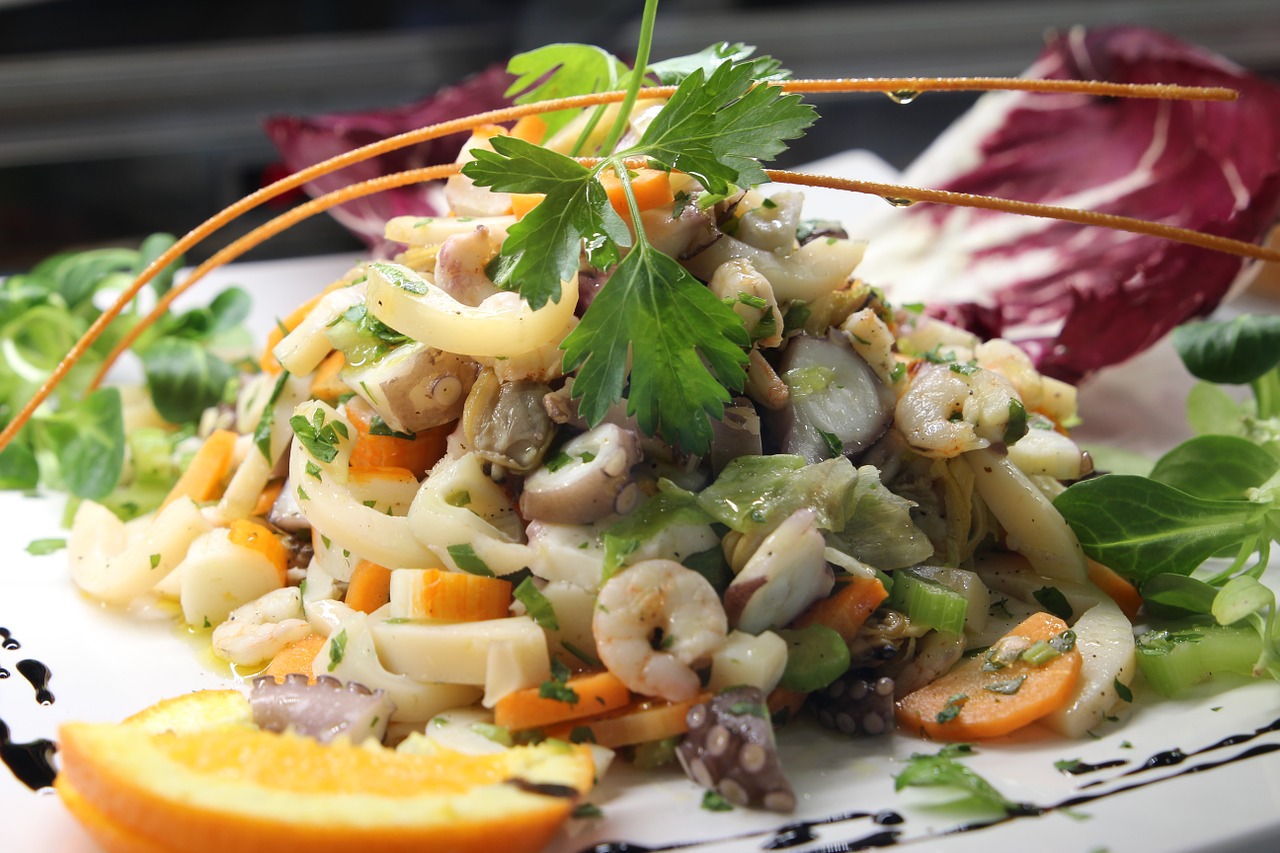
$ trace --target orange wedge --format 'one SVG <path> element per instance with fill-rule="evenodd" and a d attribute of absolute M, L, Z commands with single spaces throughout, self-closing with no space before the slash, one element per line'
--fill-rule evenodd
<path fill-rule="evenodd" d="M 338 741 L 325 745 L 293 733 L 276 734 L 258 730 L 252 723 L 247 699 L 236 691 L 204 691 L 164 702 L 120 724 L 70 723 L 60 729 L 62 768 L 55 785 L 66 806 L 109 853 L 158 853 L 164 851 L 263 853 L 292 849 L 317 853 L 403 851 L 537 851 L 544 847 L 568 817 L 578 797 L 591 787 L 595 770 L 588 750 L 555 740 L 485 755 L 468 755 L 421 740 L 411 753 Z"/>

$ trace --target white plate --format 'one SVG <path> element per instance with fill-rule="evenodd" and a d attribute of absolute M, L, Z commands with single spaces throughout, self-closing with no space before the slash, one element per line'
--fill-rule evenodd
<path fill-rule="evenodd" d="M 1280 760 L 1269 752 L 1280 748 L 1280 732 L 1256 733 L 1280 719 L 1280 684 L 1238 682 L 1212 688 L 1184 701 L 1159 701 L 1139 689 L 1132 712 L 1083 741 L 1066 741 L 1039 730 L 982 746 L 968 763 L 1011 799 L 1050 809 L 1044 814 L 975 829 L 984 816 L 943 808 L 922 792 L 893 792 L 893 776 L 912 752 L 935 752 L 938 745 L 898 735 L 880 739 L 849 740 L 807 725 L 787 727 L 779 734 L 783 761 L 801 802 L 795 815 L 703 811 L 700 791 L 677 771 L 644 775 L 616 767 L 591 797 L 605 817 L 574 821 L 552 846 L 553 853 L 578 853 L 603 842 L 619 842 L 613 850 L 689 849 L 705 853 L 787 847 L 797 851 L 847 851 L 887 845 L 941 851 L 1010 849 L 1017 845 L 1064 851 L 1168 851 L 1280 849 Z M 76 594 L 69 580 L 63 552 L 34 558 L 24 550 L 32 540 L 64 536 L 59 499 L 0 492 L 0 624 L 20 646 L 0 648 L 0 666 L 11 674 L 0 682 L 0 716 L 14 745 L 55 738 L 58 724 L 67 720 L 118 720 L 164 697 L 232 683 L 165 617 L 146 618 L 105 609 Z M 1088 434 L 1114 439 L 1133 450 L 1169 446 L 1185 433 L 1179 408 L 1187 382 L 1166 345 L 1109 374 L 1082 392 Z M 96 849 L 50 791 L 35 792 L 0 770 L 0 839 L 4 850 L 88 853 Z M 202 294 L 234 281 L 254 293 L 259 329 L 345 269 L 351 257 L 245 264 L 219 273 Z M 53 702 L 43 705 L 17 665 L 35 659 L 48 666 Z M 1124 765 L 1071 777 L 1053 767 L 1061 758 Z M 1190 756 L 1176 766 L 1138 770 L 1147 759 L 1178 747 Z M 1229 737 L 1257 734 L 1246 742 L 1209 749 Z M 1104 796 L 1066 808 L 1050 808 L 1095 793 Z M 17 755 L 16 747 L 5 746 L 6 759 Z"/>

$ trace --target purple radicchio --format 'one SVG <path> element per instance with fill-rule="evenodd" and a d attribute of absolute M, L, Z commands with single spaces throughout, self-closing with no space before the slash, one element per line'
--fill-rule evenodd
<path fill-rule="evenodd" d="M 1280 88 L 1210 53 L 1149 29 L 1124 27 L 1072 31 L 1053 38 L 1026 76 L 1229 87 L 1240 92 L 1235 102 L 1185 102 L 1016 93 L 989 94 L 936 141 L 906 173 L 904 183 L 1115 213 L 1257 242 L 1274 221 L 1280 201 Z M 985 211 L 921 205 L 905 211 L 887 211 L 873 230 L 859 276 L 887 289 L 895 303 L 927 302 L 937 315 L 986 337 L 1008 337 L 1028 351 L 1042 372 L 1073 382 L 1143 351 L 1180 322 L 1209 313 L 1226 295 L 1245 264 L 1237 257 L 1146 236 Z"/>
<path fill-rule="evenodd" d="M 505 93 L 515 78 L 499 66 L 493 66 L 424 100 L 391 109 L 309 116 L 274 116 L 265 121 L 265 129 L 291 173 L 355 148 L 417 128 L 510 105 Z M 362 239 L 375 253 L 386 254 L 383 235 L 386 220 L 399 215 L 438 215 L 446 208 L 437 182 L 392 189 L 343 204 L 330 212 L 346 228 Z M 403 170 L 453 162 L 469 134 L 459 133 L 393 151 L 320 178 L 304 187 L 309 196 L 318 196 L 361 181 Z"/>

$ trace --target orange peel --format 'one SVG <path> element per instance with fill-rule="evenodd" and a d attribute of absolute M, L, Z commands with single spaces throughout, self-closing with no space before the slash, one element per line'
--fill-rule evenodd
<path fill-rule="evenodd" d="M 100 846 L 111 853 L 156 853 L 169 850 L 253 853 L 299 848 L 315 853 L 346 851 L 538 851 L 547 845 L 593 782 L 594 766 L 588 749 L 555 740 L 483 755 L 463 754 L 421 738 L 407 751 L 340 740 L 326 745 L 292 733 L 274 734 L 253 726 L 248 700 L 236 690 L 198 692 L 162 702 L 122 723 L 66 723 L 60 730 L 62 767 L 55 785 L 64 803 Z"/>

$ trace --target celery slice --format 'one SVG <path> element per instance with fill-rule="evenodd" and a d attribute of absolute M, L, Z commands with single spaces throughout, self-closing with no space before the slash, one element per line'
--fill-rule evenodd
<path fill-rule="evenodd" d="M 1174 630 L 1153 629 L 1140 636 L 1137 643 L 1137 660 L 1140 671 L 1152 687 L 1165 696 L 1176 696 L 1218 674 L 1228 673 L 1251 676 L 1261 653 L 1261 643 L 1257 632 L 1248 627 L 1203 624 Z"/>
<path fill-rule="evenodd" d="M 958 633 L 963 631 L 967 609 L 967 600 L 963 595 L 909 568 L 893 572 L 894 585 L 888 601 L 889 606 L 905 614 L 913 623 L 941 631 Z"/>

